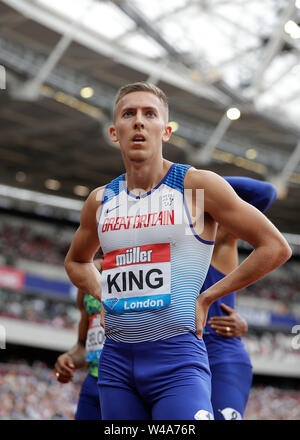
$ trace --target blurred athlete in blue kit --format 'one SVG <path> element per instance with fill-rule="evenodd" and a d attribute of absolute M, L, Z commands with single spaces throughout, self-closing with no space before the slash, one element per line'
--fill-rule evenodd
<path fill-rule="evenodd" d="M 73 380 L 74 376 L 74 370 L 88 366 L 88 373 L 82 385 L 75 415 L 75 420 L 101 420 L 101 410 L 97 385 L 98 375 L 98 366 L 100 354 L 102 350 L 105 336 L 103 326 L 101 326 L 101 304 L 97 299 L 78 290 L 77 297 L 77 305 L 80 311 L 81 315 L 78 327 L 78 336 L 77 343 L 68 351 L 60 355 L 57 359 L 54 367 L 56 372 L 56 377 L 59 382 L 64 384 Z M 102 258 L 98 258 L 94 260 L 94 265 L 101 274 L 101 268 Z"/>
<path fill-rule="evenodd" d="M 208 312 L 208 319 L 203 337 L 207 349 L 212 378 L 212 402 L 215 419 L 224 420 L 237 420 L 242 418 L 248 399 L 252 382 L 252 368 L 249 356 L 240 338 L 247 330 L 247 323 L 234 311 L 236 291 L 218 300 L 211 305 Z M 237 238 L 220 226 L 217 233 L 213 255 L 207 276 L 202 287 L 202 292 L 223 278 L 238 266 Z M 276 198 L 277 194 L 276 188 L 270 183 L 244 177 L 224 177 L 241 198 L 263 212 L 269 208 Z"/>
<path fill-rule="evenodd" d="M 291 257 L 291 251 L 285 239 L 270 221 L 256 209 L 238 197 L 232 188 L 223 178 L 209 171 L 198 170 L 188 165 L 172 163 L 162 157 L 162 144 L 170 139 L 172 130 L 168 122 L 168 107 L 166 95 L 156 86 L 146 83 L 136 83 L 121 87 L 116 99 L 113 124 L 110 128 L 111 139 L 120 145 L 126 172 L 106 185 L 91 192 L 82 209 L 80 222 L 65 260 L 65 267 L 71 282 L 84 292 L 102 301 L 105 311 L 105 330 L 106 340 L 100 357 L 98 382 L 103 420 L 184 420 L 213 419 L 211 400 L 211 376 L 206 349 L 202 336 L 210 304 L 232 292 L 244 288 L 283 264 Z M 230 233 L 250 243 L 254 250 L 235 270 L 199 295 L 210 264 L 218 223 Z M 204 189 L 204 211 L 198 213 L 199 218 L 192 219 L 191 213 L 196 211 L 196 199 L 185 200 L 185 189 L 195 194 L 197 189 Z M 93 265 L 93 258 L 100 246 L 104 253 L 102 277 Z M 204 229 L 198 221 L 204 215 Z"/>

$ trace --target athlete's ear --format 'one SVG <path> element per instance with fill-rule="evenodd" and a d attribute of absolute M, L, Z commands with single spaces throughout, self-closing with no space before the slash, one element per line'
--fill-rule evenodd
<path fill-rule="evenodd" d="M 168 142 L 172 134 L 172 127 L 170 125 L 166 125 L 164 129 L 163 139 L 162 137 L 163 142 Z"/>
<path fill-rule="evenodd" d="M 109 129 L 110 139 L 111 137 L 112 142 L 118 142 L 118 139 L 115 126 L 110 126 Z"/>

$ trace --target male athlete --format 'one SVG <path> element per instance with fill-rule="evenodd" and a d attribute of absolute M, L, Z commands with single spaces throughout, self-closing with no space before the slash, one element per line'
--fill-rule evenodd
<path fill-rule="evenodd" d="M 211 398 L 215 419 L 224 420 L 242 420 L 248 399 L 252 382 L 252 365 L 248 354 L 240 338 L 247 330 L 247 322 L 234 310 L 236 291 L 211 304 L 208 314 L 208 319 L 203 336 L 207 351 L 212 377 L 212 394 Z M 220 226 L 217 232 L 213 255 L 207 276 L 202 287 L 202 292 L 223 278 L 238 266 L 237 238 Z M 277 194 L 276 188 L 270 183 L 244 177 L 225 177 L 227 181 L 241 198 L 263 212 L 269 208 L 276 198 Z"/>
<path fill-rule="evenodd" d="M 291 251 L 285 239 L 266 217 L 253 207 L 240 199 L 228 183 L 215 173 L 169 162 L 162 157 L 162 143 L 170 140 L 171 128 L 168 124 L 168 106 L 165 94 L 155 86 L 145 83 L 134 83 L 121 88 L 116 99 L 113 125 L 110 129 L 111 140 L 119 144 L 127 172 L 105 186 L 92 191 L 83 207 L 80 224 L 66 257 L 65 266 L 71 281 L 81 290 L 101 299 L 106 311 L 105 322 L 106 340 L 99 362 L 99 388 L 103 420 L 130 419 L 162 419 L 173 420 L 212 419 L 210 373 L 206 349 L 202 336 L 210 304 L 229 293 L 247 286 L 281 265 L 291 256 Z M 232 272 L 199 295 L 209 267 L 218 222 L 232 234 L 250 243 L 254 249 L 247 259 Z M 93 264 L 93 257 L 100 245 L 104 253 L 102 290 L 100 276 Z M 204 209 L 198 201 L 197 189 L 204 190 Z M 197 301 L 197 318 L 194 312 Z"/>
<path fill-rule="evenodd" d="M 98 364 L 104 341 L 104 330 L 100 323 L 100 318 L 101 304 L 97 299 L 78 290 L 77 299 L 77 305 L 81 313 L 81 316 L 78 328 L 78 340 L 76 345 L 67 352 L 58 357 L 55 366 L 57 380 L 62 383 L 67 383 L 73 380 L 74 375 L 73 370 L 85 367 L 88 363 L 88 373 L 82 385 L 76 412 L 75 417 L 76 420 L 101 420 L 101 411 L 97 384 L 98 376 Z M 93 261 L 97 270 L 101 272 L 102 257 Z"/>

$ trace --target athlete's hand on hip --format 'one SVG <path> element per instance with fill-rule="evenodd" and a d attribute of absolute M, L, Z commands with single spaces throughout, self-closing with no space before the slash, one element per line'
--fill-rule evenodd
<path fill-rule="evenodd" d="M 55 368 L 56 376 L 57 380 L 62 383 L 67 383 L 73 380 L 74 375 L 73 371 L 75 367 L 73 360 L 70 354 L 66 353 L 64 353 L 58 357 L 54 367 Z"/>
<path fill-rule="evenodd" d="M 196 303 L 196 308 L 195 312 L 196 322 L 196 336 L 200 339 L 202 338 L 203 334 L 203 330 L 206 324 L 207 316 L 210 303 L 208 303 L 205 295 L 204 292 L 197 298 Z"/>
<path fill-rule="evenodd" d="M 216 332 L 218 334 L 225 337 L 239 337 L 243 335 L 248 331 L 248 327 L 247 323 L 244 318 L 243 318 L 233 309 L 222 302 L 221 306 L 224 311 L 229 315 L 227 316 L 214 316 L 209 319 L 208 323 Z"/>

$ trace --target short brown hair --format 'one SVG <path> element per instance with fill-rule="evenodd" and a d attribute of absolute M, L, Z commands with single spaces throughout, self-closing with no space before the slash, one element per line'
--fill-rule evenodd
<path fill-rule="evenodd" d="M 151 93 L 155 95 L 161 100 L 165 107 L 168 113 L 168 100 L 166 94 L 159 88 L 155 85 L 150 83 L 144 82 L 134 82 L 136 83 L 128 84 L 120 88 L 116 96 L 115 103 L 115 107 L 121 99 L 127 94 L 140 91 L 147 92 Z"/>

